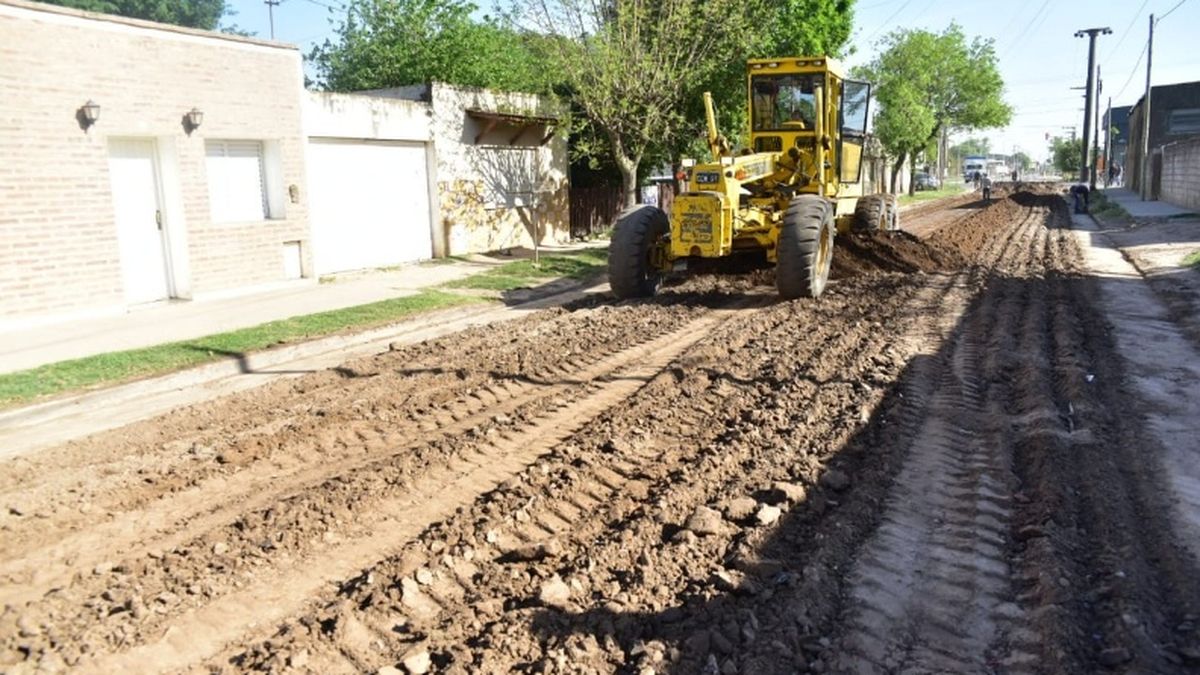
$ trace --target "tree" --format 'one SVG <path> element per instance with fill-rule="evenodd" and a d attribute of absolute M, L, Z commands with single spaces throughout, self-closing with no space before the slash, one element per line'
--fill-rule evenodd
<path fill-rule="evenodd" d="M 1021 151 L 1017 151 L 1013 156 L 1014 165 L 1022 172 L 1027 171 L 1033 164 L 1033 162 L 1029 155 Z"/>
<path fill-rule="evenodd" d="M 896 159 L 892 174 L 892 191 L 895 191 L 897 176 L 905 161 L 912 158 L 944 131 L 991 128 L 1006 125 L 1012 116 L 1012 108 L 1002 100 L 1003 81 L 1000 75 L 992 40 L 976 38 L 969 43 L 958 24 L 952 24 L 940 34 L 922 30 L 901 29 L 893 32 L 883 39 L 884 50 L 870 63 L 856 70 L 855 74 L 874 82 L 880 108 L 876 120 L 877 134 L 881 118 L 888 133 L 880 133 L 880 141 Z M 927 135 L 921 139 L 919 131 L 927 131 Z"/>
<path fill-rule="evenodd" d="M 548 61 L 570 89 L 572 99 L 593 130 L 602 136 L 621 175 L 625 203 L 629 206 L 636 204 L 638 167 L 653 148 L 669 147 L 688 124 L 684 112 L 689 94 L 732 61 L 742 61 L 756 38 L 753 22 L 755 4 L 739 0 L 611 0 L 593 3 L 574 0 L 527 0 L 522 17 L 541 33 L 558 39 L 546 40 Z"/>
<path fill-rule="evenodd" d="M 351 0 L 344 19 L 336 30 L 337 38 L 314 48 L 309 56 L 318 75 L 317 83 L 331 90 L 348 91 L 381 88 L 439 81 L 458 85 L 538 92 L 548 91 L 553 75 L 539 64 L 536 52 L 540 37 L 514 29 L 501 20 L 485 17 L 478 22 L 471 17 L 478 7 L 463 0 Z"/>
<path fill-rule="evenodd" d="M 1083 139 L 1072 139 L 1060 137 L 1053 137 L 1050 142 L 1050 155 L 1052 164 L 1064 177 L 1076 174 L 1079 164 L 1079 159 L 1083 151 Z"/>
<path fill-rule="evenodd" d="M 221 19 L 229 13 L 224 0 L 42 0 L 49 3 L 83 10 L 117 15 L 208 30 L 215 30 L 219 28 Z"/>

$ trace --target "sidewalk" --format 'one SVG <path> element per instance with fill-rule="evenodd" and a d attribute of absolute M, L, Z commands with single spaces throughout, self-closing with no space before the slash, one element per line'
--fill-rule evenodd
<path fill-rule="evenodd" d="M 339 275 L 325 284 L 310 280 L 280 289 L 229 298 L 197 301 L 171 301 L 132 309 L 119 315 L 58 323 L 27 329 L 0 333 L 0 373 L 14 372 L 60 361 L 190 339 L 253 326 L 276 320 L 356 306 L 416 294 L 425 289 L 476 274 L 518 259 L 521 252 L 513 256 L 475 255 L 465 260 L 437 261 L 410 264 L 394 269 Z M 583 245 L 542 247 L 542 254 L 547 256 L 582 249 Z"/>
<path fill-rule="evenodd" d="M 1142 201 L 1138 193 L 1123 187 L 1110 187 L 1108 188 L 1100 188 L 1101 192 L 1111 201 L 1120 206 L 1134 218 L 1164 218 L 1194 213 L 1194 211 L 1160 201 Z"/>

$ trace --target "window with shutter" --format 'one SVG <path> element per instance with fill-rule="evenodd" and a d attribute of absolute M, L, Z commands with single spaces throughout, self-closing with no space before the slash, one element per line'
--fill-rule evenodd
<path fill-rule="evenodd" d="M 259 141 L 223 140 L 207 140 L 206 145 L 206 160 L 212 218 L 214 222 L 252 222 L 266 220 L 269 214 L 263 169 L 263 144 Z"/>

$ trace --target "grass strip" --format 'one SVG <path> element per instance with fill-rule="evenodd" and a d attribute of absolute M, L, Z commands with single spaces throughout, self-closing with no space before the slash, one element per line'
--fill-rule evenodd
<path fill-rule="evenodd" d="M 235 358 L 276 345 L 334 334 L 351 328 L 364 329 L 384 325 L 417 313 L 480 301 L 479 299 L 430 289 L 414 295 L 308 315 L 297 316 L 237 330 L 194 339 L 130 350 L 102 354 L 44 365 L 36 368 L 0 375 L 0 407 L 11 407 L 41 397 L 65 392 L 111 385 L 143 377 L 162 374 L 227 358 Z"/>
<path fill-rule="evenodd" d="M 959 195 L 964 192 L 964 185 L 960 183 L 950 183 L 936 190 L 930 190 L 918 191 L 911 195 L 906 194 L 902 194 L 898 196 L 897 200 L 900 205 L 905 205 Z"/>
<path fill-rule="evenodd" d="M 485 272 L 449 282 L 445 286 L 450 288 L 504 291 L 533 287 L 551 278 L 583 279 L 595 274 L 607 265 L 607 249 L 586 249 L 576 253 L 562 254 L 544 257 L 536 264 L 531 260 L 520 260 L 505 264 Z"/>
<path fill-rule="evenodd" d="M 1200 270 L 1200 250 L 1196 250 L 1184 257 L 1181 264 L 1185 267 L 1191 267 Z"/>

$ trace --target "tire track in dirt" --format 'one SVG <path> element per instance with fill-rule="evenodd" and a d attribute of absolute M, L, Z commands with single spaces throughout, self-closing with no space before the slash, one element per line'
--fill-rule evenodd
<path fill-rule="evenodd" d="M 122 670 L 132 666 L 152 664 L 157 670 L 181 667 L 207 656 L 257 623 L 276 621 L 294 610 L 329 580 L 344 578 L 387 554 L 389 550 L 520 471 L 603 410 L 637 390 L 678 354 L 703 337 L 709 329 L 733 316 L 736 310 L 717 310 L 670 333 L 611 357 L 607 375 L 599 377 L 585 397 L 550 409 L 530 423 L 441 467 L 422 473 L 419 483 L 399 497 L 371 504 L 370 514 L 355 523 L 356 536 L 325 546 L 318 546 L 293 563 L 276 566 L 271 573 L 245 589 L 227 594 L 174 620 L 161 639 L 90 662 L 87 668 L 100 672 Z"/>
<path fill-rule="evenodd" d="M 292 462 L 291 469 L 276 466 L 269 472 L 244 470 L 172 495 L 170 499 L 160 500 L 143 509 L 133 511 L 69 537 L 53 542 L 48 548 L 24 552 L 21 558 L 0 566 L 0 578 L 20 580 L 0 587 L 0 603 L 25 603 L 56 587 L 65 586 L 79 569 L 93 569 L 96 565 L 128 554 L 130 549 L 171 550 L 209 530 L 233 521 L 239 513 L 258 510 L 290 494 L 318 487 L 333 474 L 353 471 L 379 461 L 510 416 L 523 407 L 566 394 L 577 385 L 602 377 L 614 363 L 603 349 L 546 369 L 522 381 L 503 381 L 484 385 L 421 418 L 413 431 L 372 429 L 376 433 L 349 432 L 341 435 L 361 444 L 362 453 L 335 461 L 326 454 L 322 461 Z M 637 337 L 634 347 L 651 339 L 650 334 Z M 247 437 L 240 434 L 236 439 L 243 443 Z"/>
<path fill-rule="evenodd" d="M 642 391 L 648 400 L 630 400 L 631 411 L 614 410 L 611 415 L 653 423 L 659 418 L 647 408 L 670 407 L 672 428 L 697 429 L 699 434 L 622 443 L 622 453 L 574 454 L 559 459 L 584 468 L 568 485 L 554 485 L 490 512 L 519 515 L 509 524 L 480 525 L 477 516 L 462 516 L 474 529 L 491 528 L 501 559 L 511 551 L 543 544 L 547 538 L 564 537 L 554 567 L 573 584 L 586 577 L 586 567 L 639 570 L 635 578 L 612 577 L 616 597 L 653 595 L 649 610 L 663 609 L 676 593 L 685 598 L 696 584 L 707 586 L 712 567 L 700 554 L 721 545 L 722 537 L 691 544 L 697 564 L 680 566 L 677 542 L 663 550 L 659 523 L 680 523 L 695 506 L 755 491 L 766 478 L 752 470 L 772 463 L 770 456 L 757 459 L 751 445 L 737 441 L 761 434 L 760 413 L 780 407 L 758 399 L 785 396 L 809 400 L 813 409 L 829 411 L 807 428 L 805 442 L 821 447 L 837 445 L 837 437 L 849 433 L 837 411 L 844 408 L 844 380 L 869 367 L 889 343 L 890 331 L 871 328 L 898 318 L 895 328 L 933 314 L 909 315 L 911 297 L 929 291 L 905 288 L 868 312 L 876 321 L 850 332 L 807 311 L 790 316 L 787 305 L 763 311 L 737 340 L 719 334 L 679 359 L 687 364 L 680 387 L 698 377 L 710 385 L 699 399 L 660 400 L 661 393 Z M 334 624 L 327 647 L 360 670 L 383 666 L 377 650 L 366 649 L 360 626 L 371 626 L 374 639 L 393 643 L 385 604 L 364 616 L 347 608 L 372 604 L 369 599 L 379 590 L 406 585 L 404 597 L 419 589 L 410 576 L 421 562 L 379 565 L 364 574 L 374 581 L 350 593 L 346 608 L 331 600 L 333 616 L 320 620 Z M 500 646 L 495 635 L 459 631 L 470 622 L 471 608 L 536 594 L 536 588 L 514 588 L 510 577 L 498 571 L 477 571 L 486 563 L 475 562 L 476 579 L 433 594 L 450 601 L 433 603 L 429 613 L 442 616 L 422 631 L 441 636 L 437 646 L 450 651 L 463 644 Z M 801 341 L 785 363 L 805 364 L 812 358 L 812 383 L 784 395 L 793 378 L 777 362 L 781 355 L 773 349 L 811 331 L 811 340 Z M 244 667 L 258 667 L 302 648 L 282 646 L 276 636 L 264 654 L 259 647 L 226 657 Z M 517 663 L 481 645 L 478 655 L 463 654 L 453 660 L 471 670 L 504 671 Z M 502 644 L 529 644 L 535 641 L 525 616 L 499 621 L 506 626 Z M 603 428 L 586 429 L 570 442 L 586 446 L 611 434 Z M 619 603 L 602 580 L 586 586 Z M 940 300 L 953 282 L 939 279 L 934 293 Z M 757 381 L 769 388 L 756 395 L 745 390 Z M 626 599 L 625 612 L 637 612 L 640 603 Z M 836 306 L 820 308 L 825 316 L 841 314 Z M 478 561 L 486 549 L 473 549 L 472 558 Z M 723 410 L 725 424 L 711 416 Z M 571 499 L 586 489 L 583 503 Z M 464 608 L 463 596 L 476 599 Z M 792 426 L 779 419 L 780 430 Z M 434 587 L 440 574 L 434 565 Z"/>
<path fill-rule="evenodd" d="M 1020 487 L 1014 549 L 1021 603 L 1030 607 L 1028 632 L 1038 635 L 1043 646 L 1039 664 L 1048 672 L 1095 672 L 1105 669 L 1127 672 L 1184 673 L 1200 668 L 1200 633 L 1196 628 L 1200 589 L 1197 561 L 1186 554 L 1165 517 L 1171 507 L 1161 485 L 1172 476 L 1159 462 L 1160 453 L 1138 413 L 1141 404 L 1123 372 L 1124 354 L 1119 355 L 1097 299 L 1097 278 L 1084 276 L 1081 251 L 1069 230 L 1070 217 L 1061 198 L 1042 199 L 1055 242 L 1047 248 L 1043 303 L 1033 313 L 1043 328 L 1045 360 L 1032 363 L 1019 359 L 1022 403 L 1039 407 L 1057 433 L 1036 433 L 1032 426 L 1016 429 L 1016 464 Z"/>
<path fill-rule="evenodd" d="M 981 303 L 971 309 L 950 339 L 940 377 L 933 387 L 909 393 L 909 409 L 923 418 L 910 443 L 909 455 L 887 500 L 882 523 L 859 554 L 849 578 L 850 596 L 845 622 L 847 630 L 836 649 L 835 671 L 863 673 L 914 670 L 920 672 L 981 672 L 1005 657 L 1008 669 L 1019 673 L 1023 659 L 1001 654 L 1009 633 L 1020 625 L 1021 610 L 1012 600 L 1007 548 L 1013 489 L 1009 452 L 1003 445 L 1003 410 L 991 383 L 996 377 L 984 363 L 990 337 L 1019 323 L 1021 305 L 985 293 Z M 1024 255 L 1041 236 L 1041 223 L 1029 211 L 999 248 L 996 261 L 986 267 L 1024 267 Z"/>

